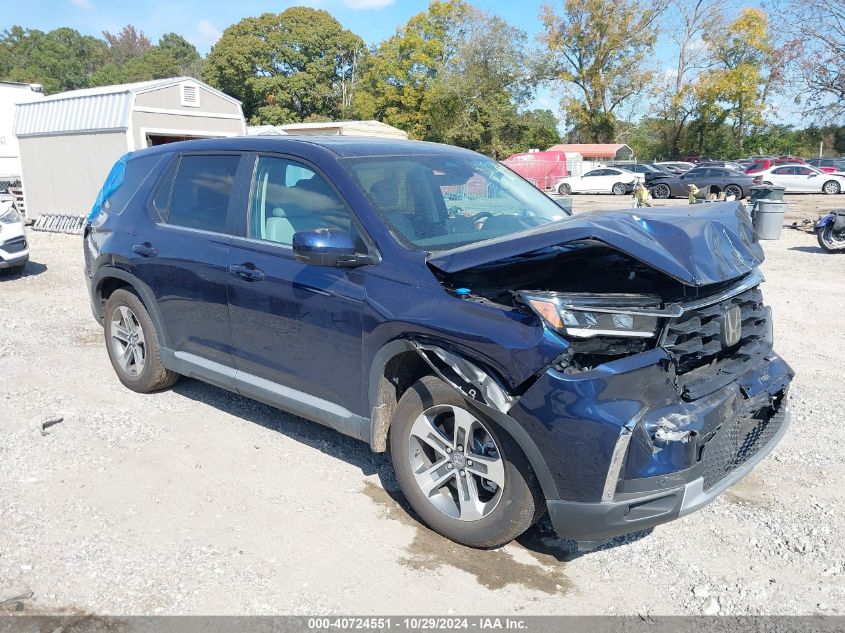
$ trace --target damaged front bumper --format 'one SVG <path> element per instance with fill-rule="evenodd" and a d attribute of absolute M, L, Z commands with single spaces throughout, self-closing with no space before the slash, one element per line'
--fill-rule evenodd
<path fill-rule="evenodd" d="M 550 368 L 507 413 L 531 434 L 551 471 L 556 490 L 546 494 L 550 517 L 559 537 L 582 541 L 601 541 L 661 524 L 700 509 L 746 474 L 771 451 L 785 433 L 789 422 L 786 395 L 793 372 L 783 360 L 771 352 L 733 381 L 696 400 L 685 401 L 672 377 L 664 350 L 658 349 L 604 365 L 586 373 L 568 374 Z M 666 420 L 671 422 L 673 430 L 666 434 Z"/>
<path fill-rule="evenodd" d="M 776 433 L 747 460 L 737 466 L 711 487 L 705 490 L 704 463 L 676 475 L 692 480 L 680 486 L 665 488 L 667 481 L 664 476 L 641 484 L 653 485 L 656 489 L 616 494 L 611 501 L 594 503 L 559 500 L 548 500 L 547 504 L 552 524 L 560 537 L 581 541 L 601 541 L 629 533 L 648 529 L 691 513 L 703 507 L 750 472 L 777 444 L 786 432 L 790 421 L 790 412 L 784 403 L 776 414 L 777 419 L 769 423 L 777 426 Z"/>

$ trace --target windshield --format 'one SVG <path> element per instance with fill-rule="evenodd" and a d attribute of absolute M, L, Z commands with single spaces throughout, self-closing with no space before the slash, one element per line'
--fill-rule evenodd
<path fill-rule="evenodd" d="M 455 153 L 451 155 L 403 155 L 351 158 L 342 161 L 352 176 L 367 194 L 393 230 L 409 245 L 418 249 L 430 251 L 444 250 L 521 231 L 564 218 L 566 214 L 557 204 L 533 186 L 496 161 L 483 157 Z"/>

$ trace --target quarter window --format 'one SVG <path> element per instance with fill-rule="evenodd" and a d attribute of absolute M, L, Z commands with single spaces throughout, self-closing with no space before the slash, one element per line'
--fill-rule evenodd
<path fill-rule="evenodd" d="M 161 155 L 153 155 L 129 160 L 126 165 L 122 184 L 109 196 L 104 205 L 112 214 L 121 214 L 149 175 L 156 167 L 161 159 Z"/>
<path fill-rule="evenodd" d="M 281 158 L 260 156 L 254 173 L 250 207 L 250 237 L 290 246 L 295 232 L 325 228 L 339 228 L 353 233 L 353 240 L 364 250 L 351 220 L 350 212 L 324 178 L 303 164 Z"/>
<path fill-rule="evenodd" d="M 224 233 L 227 229 L 226 223 L 229 204 L 240 159 L 240 155 L 185 155 L 180 160 L 174 181 L 167 212 L 163 214 L 163 218 L 169 224 L 213 232 Z M 157 208 L 160 200 L 155 200 Z"/>

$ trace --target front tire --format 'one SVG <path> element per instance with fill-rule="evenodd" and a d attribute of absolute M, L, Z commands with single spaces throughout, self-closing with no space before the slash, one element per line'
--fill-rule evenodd
<path fill-rule="evenodd" d="M 653 187 L 651 192 L 653 197 L 656 199 L 668 199 L 671 194 L 671 190 L 669 186 L 661 183 Z"/>
<path fill-rule="evenodd" d="M 180 375 L 165 368 L 161 361 L 158 334 L 147 310 L 137 295 L 127 290 L 119 289 L 112 293 L 105 306 L 104 329 L 106 345 L 111 363 L 121 383 L 128 388 L 139 393 L 148 393 L 171 387 L 178 379 Z"/>
<path fill-rule="evenodd" d="M 563 196 L 567 196 L 571 195 L 571 187 L 569 184 L 563 183 L 559 185 L 558 189 L 558 193 Z"/>
<path fill-rule="evenodd" d="M 822 188 L 822 192 L 826 194 L 833 195 L 839 194 L 841 192 L 841 188 L 838 182 L 832 180 L 824 183 Z"/>
<path fill-rule="evenodd" d="M 818 242 L 821 248 L 827 252 L 832 253 L 840 253 L 845 252 L 845 232 L 838 234 L 834 231 L 834 224 L 830 223 L 822 227 L 815 230 Z"/>
<path fill-rule="evenodd" d="M 390 430 L 390 448 L 397 479 L 408 502 L 427 525 L 445 537 L 471 547 L 492 548 L 506 544 L 527 530 L 544 509 L 543 497 L 535 476 L 519 446 L 492 421 L 481 415 L 457 392 L 435 376 L 426 376 L 410 387 L 399 400 Z"/>

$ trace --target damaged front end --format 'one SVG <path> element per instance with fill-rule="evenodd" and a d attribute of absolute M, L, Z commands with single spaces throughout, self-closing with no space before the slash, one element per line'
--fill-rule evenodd
<path fill-rule="evenodd" d="M 710 217 L 674 221 L 664 212 L 655 220 L 626 213 L 604 214 L 598 229 L 577 225 L 558 230 L 574 239 L 549 245 L 547 234 L 537 250 L 521 253 L 505 250 L 501 258 L 467 250 L 429 263 L 448 292 L 463 288 L 462 298 L 516 312 L 529 312 L 564 341 L 565 351 L 550 366 L 540 369 L 532 379 L 501 394 L 481 377 L 430 350 L 419 350 L 442 376 L 451 366 L 464 384 L 488 390 L 484 396 L 529 433 L 548 467 L 556 490 L 545 490 L 551 518 L 560 536 L 582 541 L 596 541 L 657 525 L 703 506 L 746 473 L 773 448 L 787 428 L 786 394 L 794 371 L 773 352 L 771 311 L 763 302 L 757 266 L 763 258 L 743 215 L 728 223 L 734 207 L 721 205 Z M 672 235 L 682 247 L 659 243 L 664 235 Z M 614 218 L 634 230 L 624 231 L 612 222 Z"/>

